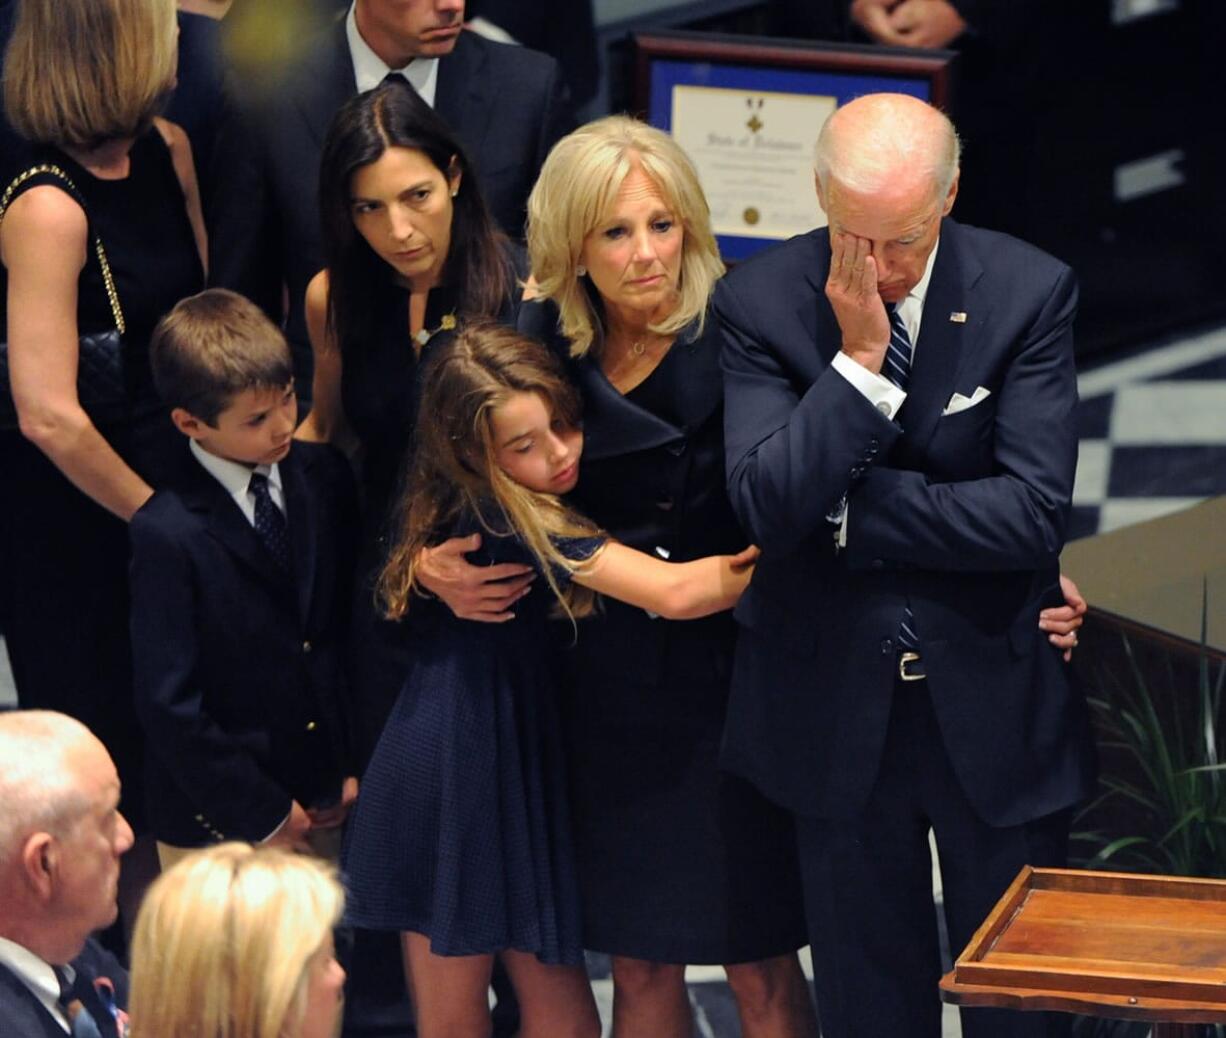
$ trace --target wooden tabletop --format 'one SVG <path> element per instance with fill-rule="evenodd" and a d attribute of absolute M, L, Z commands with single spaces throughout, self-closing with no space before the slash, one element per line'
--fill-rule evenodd
<path fill-rule="evenodd" d="M 1226 881 L 1026 867 L 1006 892 L 941 983 L 942 998 L 957 1005 L 1058 1010 L 1129 1019 L 1199 1023 L 1226 1023 Z"/>

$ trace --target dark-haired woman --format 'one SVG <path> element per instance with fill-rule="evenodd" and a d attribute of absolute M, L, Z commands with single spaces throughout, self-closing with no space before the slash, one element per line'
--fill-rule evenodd
<path fill-rule="evenodd" d="M 313 410 L 298 432 L 299 438 L 330 441 L 359 459 L 367 539 L 364 570 L 372 579 L 385 551 L 385 528 L 410 446 L 417 408 L 418 376 L 422 360 L 461 319 L 482 317 L 514 322 L 517 270 L 513 251 L 492 222 L 461 147 L 445 124 L 405 83 L 391 82 L 351 99 L 335 116 L 323 148 L 320 179 L 320 206 L 326 268 L 311 281 L 306 292 L 306 318 L 314 355 Z M 412 634 L 375 618 L 370 581 L 359 590 L 354 679 L 358 703 L 359 749 L 368 756 L 403 680 Z"/>

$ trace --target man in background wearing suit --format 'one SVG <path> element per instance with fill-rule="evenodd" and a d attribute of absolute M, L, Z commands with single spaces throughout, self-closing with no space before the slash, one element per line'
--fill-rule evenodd
<path fill-rule="evenodd" d="M 347 98 L 377 86 L 388 74 L 401 74 L 455 131 L 477 173 L 481 191 L 497 223 L 514 238 L 522 234 L 527 195 L 551 146 L 574 126 L 558 63 L 548 56 L 517 46 L 492 42 L 462 28 L 465 0 L 356 0 L 348 12 L 271 79 L 271 86 L 251 88 L 231 100 L 240 106 L 227 117 L 217 147 L 216 193 L 209 218 L 212 283 L 252 297 L 277 321 L 282 317 L 283 283 L 288 289 L 287 334 L 294 352 L 298 391 L 309 394 L 311 361 L 303 311 L 304 287 L 323 266 L 318 215 L 318 169 L 323 140 L 335 112 Z"/>
<path fill-rule="evenodd" d="M 1023 865 L 1062 865 L 1071 808 L 1091 787 L 1093 763 L 1086 708 L 1034 618 L 1042 606 L 1059 601 L 1058 563 L 1076 463 L 1073 272 L 1059 262 L 1014 238 L 957 224 L 948 217 L 958 191 L 958 142 L 946 116 L 912 97 L 875 93 L 843 105 L 824 126 L 817 147 L 817 191 L 831 224 L 759 254 L 721 281 L 713 303 L 724 332 L 727 468 L 732 506 L 764 554 L 735 614 L 741 627 L 725 741 L 725 764 L 796 813 L 822 1031 L 829 1038 L 940 1035 L 938 935 L 931 891 L 930 830 L 941 854 L 945 916 L 955 955 Z M 962 1023 L 967 1038 L 1046 1034 L 1056 1025 L 1041 1014 L 968 1009 Z"/>
<path fill-rule="evenodd" d="M 119 859 L 132 845 L 133 833 L 118 810 L 120 787 L 114 765 L 102 744 L 78 721 L 51 711 L 19 711 L 0 714 L 0 927 L 0 1032 L 8 1038 L 64 1038 L 65 1033 L 89 1034 L 87 1013 L 103 1038 L 122 1038 L 127 989 L 127 973 L 89 935 L 116 920 Z"/>
<path fill-rule="evenodd" d="M 467 0 L 466 12 L 471 24 L 481 20 L 495 31 L 509 37 L 508 42 L 513 42 L 556 57 L 562 69 L 572 103 L 578 110 L 595 96 L 599 83 L 600 65 L 594 19 L 593 0 L 535 0 L 529 4 L 521 0 Z M 482 33 L 496 39 L 500 37 L 489 32 Z"/>

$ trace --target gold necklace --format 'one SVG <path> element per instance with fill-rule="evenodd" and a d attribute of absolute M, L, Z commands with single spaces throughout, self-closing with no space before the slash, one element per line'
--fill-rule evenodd
<path fill-rule="evenodd" d="M 606 377 L 615 384 L 633 381 L 635 374 L 642 364 L 645 357 L 656 363 L 672 344 L 672 338 L 648 330 L 642 335 L 632 340 L 616 359 L 610 358 L 608 362 L 602 364 Z M 657 358 L 657 351 L 650 347 L 654 346 L 653 340 L 664 343 L 664 348 Z"/>
<path fill-rule="evenodd" d="M 420 347 L 424 347 L 434 335 L 441 331 L 447 331 L 454 330 L 457 325 L 457 321 L 454 311 L 453 312 L 443 315 L 438 326 L 432 330 L 427 330 L 424 327 L 413 337 Z"/>

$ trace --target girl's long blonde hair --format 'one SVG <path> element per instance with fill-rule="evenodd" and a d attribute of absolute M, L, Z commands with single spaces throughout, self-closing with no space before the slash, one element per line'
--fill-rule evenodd
<path fill-rule="evenodd" d="M 563 555 L 552 538 L 591 536 L 600 533 L 593 524 L 571 511 L 557 496 L 530 490 L 507 476 L 497 464 L 491 413 L 514 393 L 531 392 L 541 395 L 556 418 L 578 426 L 582 410 L 578 393 L 567 379 L 561 361 L 545 346 L 506 327 L 489 322 L 467 324 L 428 361 L 423 376 L 412 467 L 401 502 L 398 536 L 378 582 L 378 595 L 387 617 L 397 619 L 408 611 L 414 590 L 421 591 L 416 564 L 421 550 L 448 538 L 457 520 L 469 514 L 492 536 L 515 535 L 529 549 L 550 589 L 571 619 L 590 613 L 594 597 L 583 588 L 558 583 L 557 571 L 573 573 L 581 564 Z"/>

